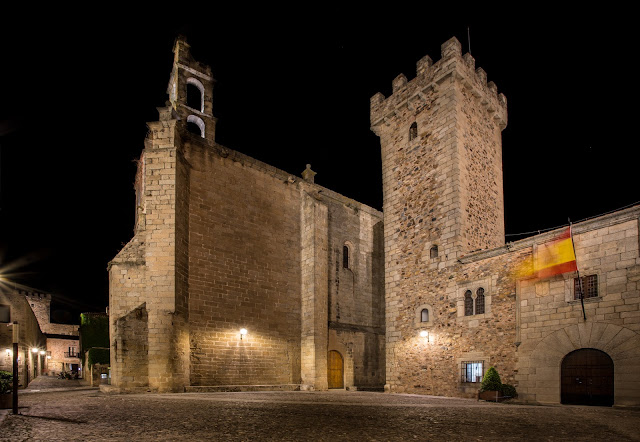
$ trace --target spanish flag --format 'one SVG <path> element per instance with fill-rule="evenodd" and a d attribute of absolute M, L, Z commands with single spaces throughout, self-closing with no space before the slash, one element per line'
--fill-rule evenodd
<path fill-rule="evenodd" d="M 568 228 L 550 242 L 537 245 L 534 254 L 534 271 L 537 278 L 547 278 L 556 275 L 569 272 L 577 271 L 577 266 L 570 226 Z"/>

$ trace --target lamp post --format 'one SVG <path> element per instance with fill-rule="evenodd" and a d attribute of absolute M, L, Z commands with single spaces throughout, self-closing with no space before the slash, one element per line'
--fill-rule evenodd
<path fill-rule="evenodd" d="M 13 387 L 12 391 L 13 393 L 13 414 L 18 414 L 18 352 L 19 330 L 19 325 L 17 321 L 13 321 Z"/>

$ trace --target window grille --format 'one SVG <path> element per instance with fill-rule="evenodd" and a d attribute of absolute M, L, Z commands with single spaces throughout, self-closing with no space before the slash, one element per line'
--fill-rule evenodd
<path fill-rule="evenodd" d="M 579 278 L 574 278 L 574 299 L 580 299 L 580 280 L 582 280 L 582 291 L 584 295 L 584 298 L 598 297 L 598 292 L 597 275 L 589 275 Z"/>
<path fill-rule="evenodd" d="M 461 382 L 466 383 L 481 383 L 484 373 L 484 365 L 483 361 L 466 361 L 461 363 Z"/>
<path fill-rule="evenodd" d="M 465 312 L 465 316 L 469 316 L 473 315 L 473 305 L 472 292 L 468 289 L 465 293 L 464 304 Z"/>
<path fill-rule="evenodd" d="M 421 322 L 429 322 L 429 310 L 427 309 L 422 309 L 421 314 Z"/>
<path fill-rule="evenodd" d="M 485 311 L 485 302 L 484 289 L 482 288 L 478 288 L 476 292 L 475 309 L 475 314 L 483 314 Z"/>

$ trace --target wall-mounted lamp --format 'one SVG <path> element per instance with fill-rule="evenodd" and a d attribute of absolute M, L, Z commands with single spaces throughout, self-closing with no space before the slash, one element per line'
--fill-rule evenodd
<path fill-rule="evenodd" d="M 51 356 L 49 355 L 47 355 L 47 359 L 51 359 Z"/>
<path fill-rule="evenodd" d="M 6 350 L 6 355 L 9 359 L 12 355 L 12 350 L 8 348 Z"/>
<path fill-rule="evenodd" d="M 34 347 L 34 348 L 31 349 L 32 353 L 38 353 L 39 350 L 38 349 Z"/>
<path fill-rule="evenodd" d="M 420 333 L 420 337 L 427 338 L 429 337 L 429 335 L 428 331 L 424 330 L 423 329 Z"/>
<path fill-rule="evenodd" d="M 40 350 L 40 355 L 45 355 L 46 353 L 46 351 L 42 350 Z"/>
<path fill-rule="evenodd" d="M 241 341 L 246 334 L 247 334 L 247 330 L 246 328 L 242 328 L 241 330 L 240 328 L 240 333 Z"/>

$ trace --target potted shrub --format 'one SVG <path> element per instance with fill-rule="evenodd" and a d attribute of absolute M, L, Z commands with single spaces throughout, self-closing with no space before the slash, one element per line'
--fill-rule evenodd
<path fill-rule="evenodd" d="M 12 408 L 13 403 L 12 399 L 12 395 L 13 379 L 12 373 L 5 371 L 0 371 L 0 409 L 7 409 Z"/>
<path fill-rule="evenodd" d="M 501 389 L 501 394 L 504 399 L 516 398 L 518 395 L 515 387 L 509 384 L 502 384 Z"/>
<path fill-rule="evenodd" d="M 501 392 L 502 383 L 501 382 L 500 377 L 497 371 L 494 367 L 490 367 L 485 374 L 482 380 L 481 387 L 478 394 L 478 399 L 490 401 L 496 401 L 500 400 L 502 395 Z"/>

